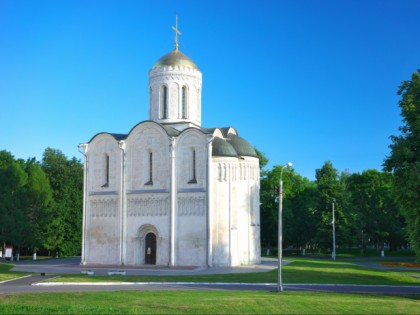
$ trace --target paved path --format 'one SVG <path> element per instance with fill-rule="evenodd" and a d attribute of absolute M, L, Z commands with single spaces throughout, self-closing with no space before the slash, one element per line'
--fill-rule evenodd
<path fill-rule="evenodd" d="M 29 276 L 14 280 L 0 283 L 0 294 L 39 292 L 75 292 L 98 291 L 151 290 L 243 290 L 266 291 L 273 292 L 277 291 L 277 284 L 269 283 L 201 283 L 175 282 L 126 283 L 115 283 L 111 282 L 95 283 L 62 283 L 48 282 L 48 280 L 54 276 Z M 326 292 L 354 293 L 387 294 L 420 294 L 420 286 L 392 286 L 370 285 L 340 285 L 318 284 L 284 284 L 284 291 L 303 291 Z"/>
<path fill-rule="evenodd" d="M 95 275 L 106 275 L 110 272 L 121 271 L 125 271 L 126 275 L 190 275 L 213 274 L 227 274 L 238 273 L 261 272 L 266 272 L 277 268 L 277 260 L 270 258 L 262 258 L 261 264 L 248 266 L 228 267 L 214 267 L 210 268 L 204 267 L 195 267 L 177 266 L 173 267 L 165 266 L 148 265 L 134 266 L 106 265 L 80 265 L 80 258 L 65 258 L 61 259 L 56 259 L 33 261 L 18 261 L 12 271 L 29 272 L 51 274 L 81 274 L 82 271 L 93 271 Z M 285 260 L 282 265 L 286 265 L 291 262 Z"/>

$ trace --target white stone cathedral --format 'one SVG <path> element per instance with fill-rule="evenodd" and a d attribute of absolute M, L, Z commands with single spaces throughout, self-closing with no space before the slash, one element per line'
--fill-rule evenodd
<path fill-rule="evenodd" d="M 88 143 L 80 145 L 84 154 L 84 197 L 83 222 L 82 264 L 142 265 L 151 264 L 170 266 L 234 266 L 260 263 L 259 160 L 253 147 L 239 135 L 235 128 L 201 128 L 201 108 L 202 74 L 196 64 L 178 49 L 178 29 L 175 27 L 175 49 L 158 60 L 149 72 L 149 120 L 143 121 L 132 128 L 128 134 L 98 133 Z"/>

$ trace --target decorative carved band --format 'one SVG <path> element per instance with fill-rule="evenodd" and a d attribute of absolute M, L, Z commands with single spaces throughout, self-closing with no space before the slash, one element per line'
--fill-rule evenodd
<path fill-rule="evenodd" d="M 146 197 L 128 198 L 128 216 L 167 216 L 169 207 L 169 196 L 158 196 L 156 197 Z"/>
<path fill-rule="evenodd" d="M 180 216 L 204 216 L 206 213 L 206 199 L 204 196 L 200 197 L 195 197 L 189 196 L 187 197 L 179 197 L 178 200 L 178 212 Z"/>
<path fill-rule="evenodd" d="M 118 209 L 117 202 L 118 204 L 117 199 L 98 199 L 94 200 L 91 200 L 90 205 L 90 211 L 91 217 L 116 217 Z"/>
<path fill-rule="evenodd" d="M 217 177 L 219 181 L 227 181 L 248 180 L 259 181 L 259 165 L 253 165 L 246 163 L 218 163 L 217 168 Z"/>

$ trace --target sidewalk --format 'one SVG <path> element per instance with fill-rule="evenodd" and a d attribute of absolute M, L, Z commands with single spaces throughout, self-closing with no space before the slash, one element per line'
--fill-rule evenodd
<path fill-rule="evenodd" d="M 32 261 L 25 261 L 15 262 L 16 266 L 11 271 L 29 272 L 49 274 L 80 274 L 83 272 L 92 271 L 96 275 L 106 275 L 110 272 L 125 272 L 126 275 L 193 275 L 216 274 L 247 273 L 254 272 L 266 272 L 277 268 L 277 260 L 270 258 L 261 258 L 261 264 L 245 266 L 231 267 L 212 267 L 176 266 L 172 267 L 168 266 L 144 265 L 136 266 L 106 265 L 80 265 L 80 258 L 61 258 L 57 259 Z M 283 266 L 291 262 L 283 261 Z"/>

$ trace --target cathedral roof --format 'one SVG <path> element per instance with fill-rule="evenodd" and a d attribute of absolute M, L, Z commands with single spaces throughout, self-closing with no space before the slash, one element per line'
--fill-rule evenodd
<path fill-rule="evenodd" d="M 230 133 L 227 138 L 230 139 L 230 143 L 235 150 L 239 156 L 247 156 L 258 157 L 258 156 L 254 148 L 244 139 L 236 135 Z"/>
<path fill-rule="evenodd" d="M 223 128 L 212 128 L 202 129 L 207 133 L 213 133 L 217 129 L 222 132 L 224 138 L 215 137 L 213 141 L 213 149 L 212 156 L 231 156 L 238 157 L 243 156 L 258 157 L 258 156 L 253 146 L 251 145 L 244 139 L 235 134 L 236 130 L 230 127 Z"/>
<path fill-rule="evenodd" d="M 231 144 L 227 141 L 221 138 L 217 137 L 216 136 L 213 140 L 212 151 L 212 155 L 215 156 L 220 156 L 237 157 L 238 155 L 237 153 Z"/>
<path fill-rule="evenodd" d="M 177 49 L 176 49 L 171 52 L 167 54 L 162 57 L 154 64 L 153 69 L 156 68 L 166 66 L 181 66 L 194 69 L 199 70 L 197 65 L 194 62 L 194 61 L 184 54 Z"/>
<path fill-rule="evenodd" d="M 224 128 L 199 128 L 203 133 L 210 135 L 215 135 L 216 130 L 218 130 L 223 134 L 220 136 L 215 136 L 212 145 L 212 156 L 237 157 L 245 156 L 254 157 L 258 157 L 254 148 L 249 142 L 235 134 L 236 130 L 231 127 L 226 127 Z M 144 123 L 151 122 L 158 125 L 163 128 L 169 137 L 177 137 L 183 132 L 169 126 L 151 121 L 143 121 L 137 125 L 127 134 L 109 133 L 103 132 L 96 135 L 88 142 L 90 142 L 97 136 L 103 134 L 107 134 L 113 137 L 117 141 L 119 141 L 127 139 L 133 129 Z"/>

